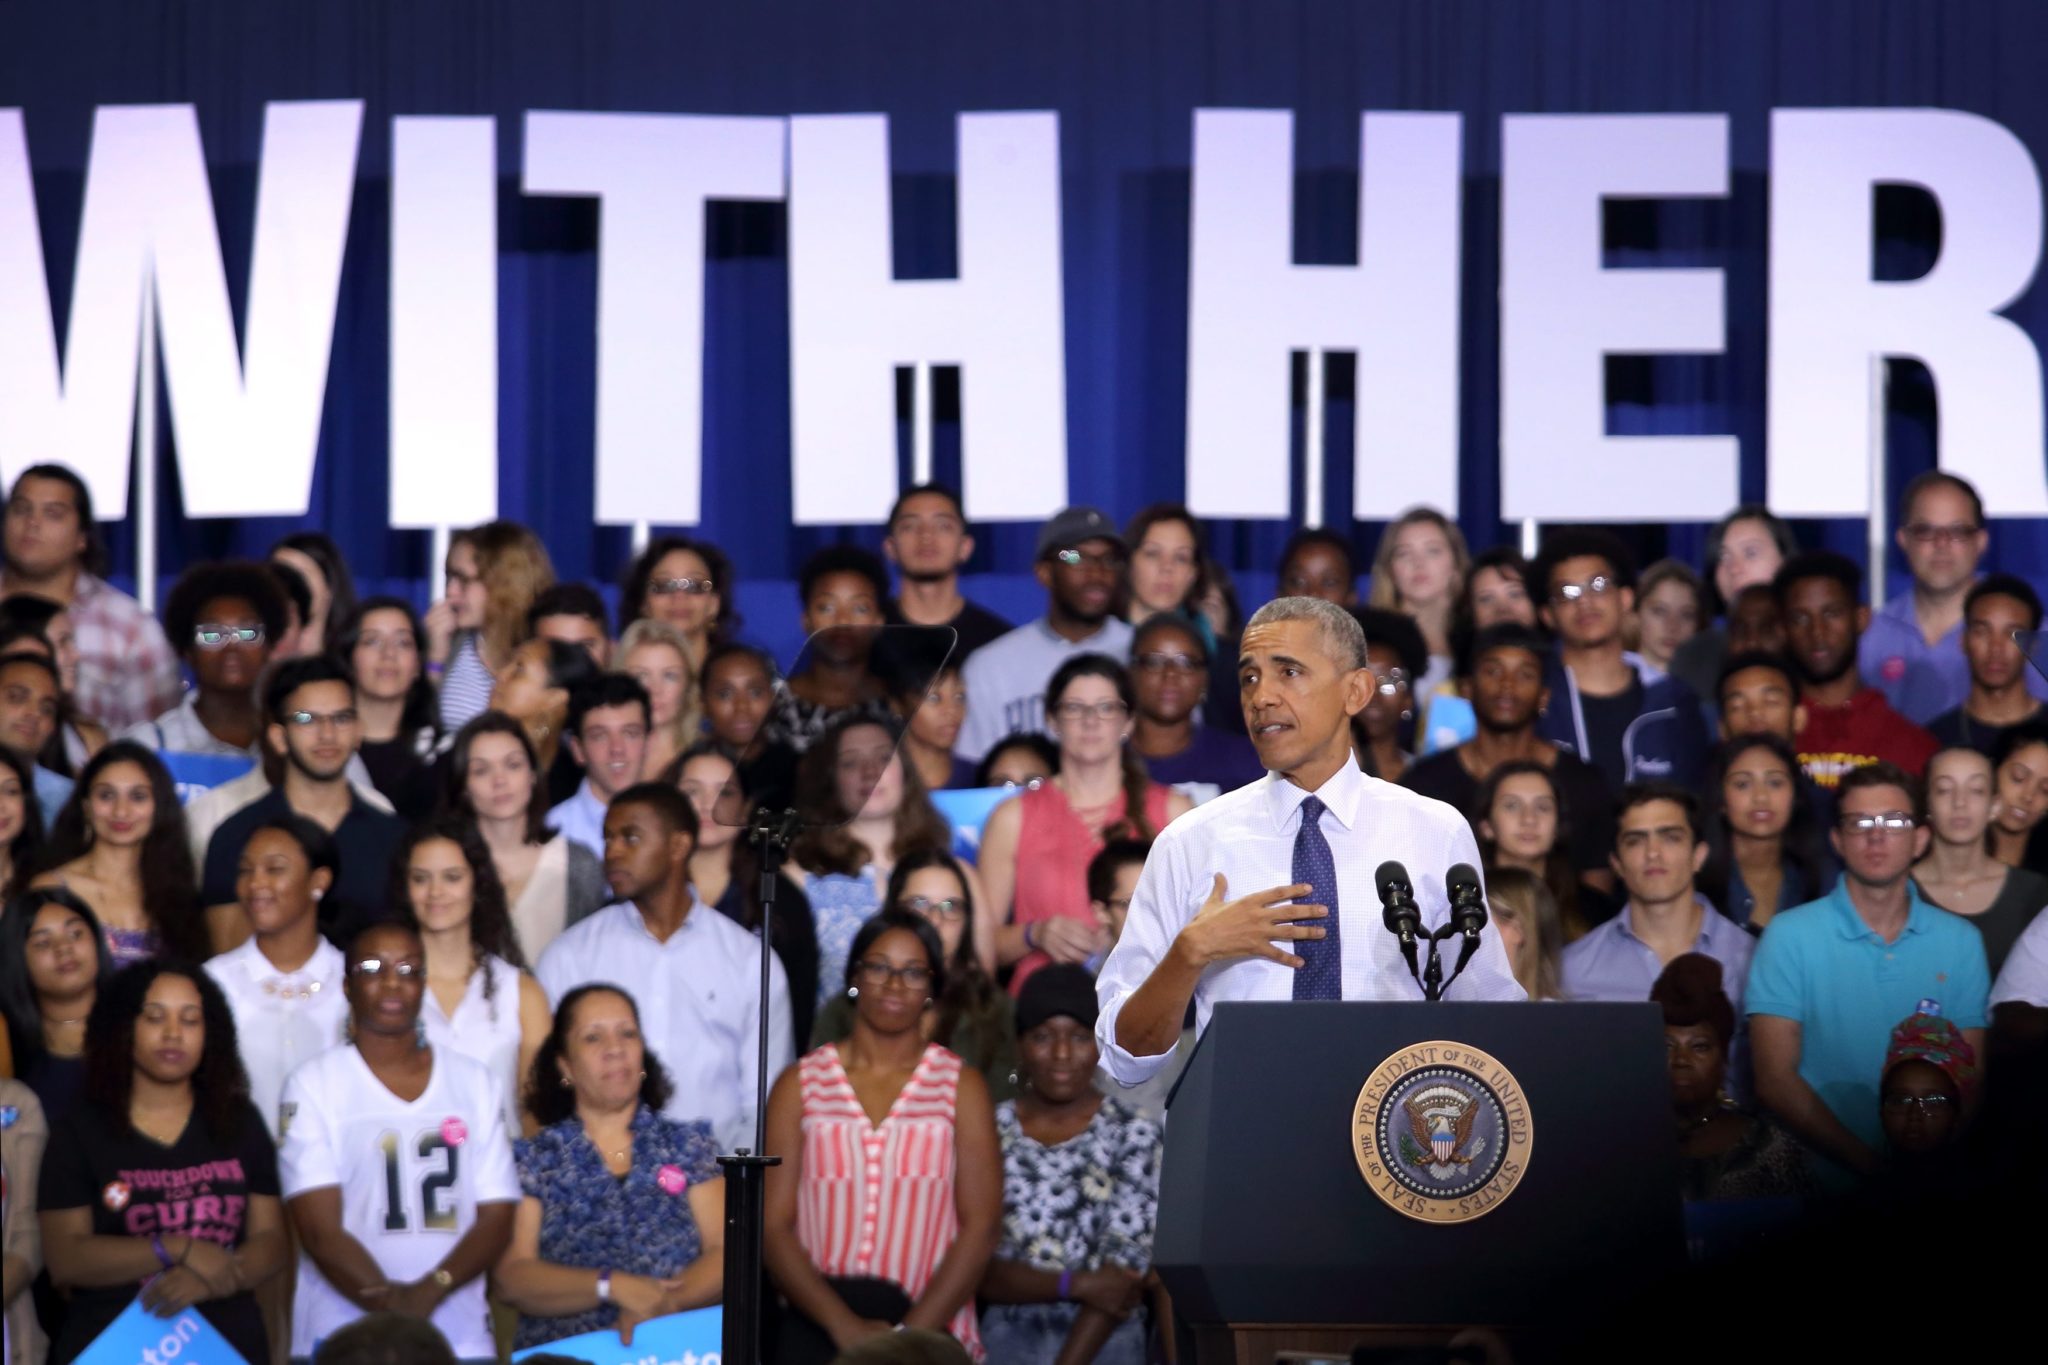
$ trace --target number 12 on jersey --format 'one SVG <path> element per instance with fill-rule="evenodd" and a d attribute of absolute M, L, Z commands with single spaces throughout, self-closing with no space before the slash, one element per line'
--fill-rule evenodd
<path fill-rule="evenodd" d="M 426 1231 L 455 1232 L 458 1217 L 451 1197 L 445 1207 L 442 1196 L 458 1182 L 459 1148 L 451 1144 L 435 1129 L 420 1132 L 412 1148 L 417 1159 L 408 1161 L 402 1156 L 400 1134 L 393 1130 L 385 1130 L 377 1140 L 385 1160 L 386 1204 L 384 1231 L 401 1233 L 410 1229 L 406 1196 L 417 1178 L 419 1227 Z"/>

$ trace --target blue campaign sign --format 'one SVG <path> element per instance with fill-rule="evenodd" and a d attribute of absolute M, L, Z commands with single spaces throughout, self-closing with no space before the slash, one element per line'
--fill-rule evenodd
<path fill-rule="evenodd" d="M 512 1354 L 514 1363 L 538 1354 L 563 1356 L 599 1365 L 720 1365 L 722 1342 L 722 1308 L 713 1306 L 649 1320 L 635 1327 L 633 1345 L 625 1345 L 616 1331 L 591 1332 Z"/>
<path fill-rule="evenodd" d="M 159 755 L 173 779 L 181 804 L 189 802 L 193 797 L 240 777 L 249 772 L 255 765 L 249 757 L 163 751 Z"/>
<path fill-rule="evenodd" d="M 189 1308 L 170 1318 L 160 1318 L 145 1310 L 138 1296 L 76 1359 L 76 1365 L 249 1365 L 196 1309 Z"/>
<path fill-rule="evenodd" d="M 932 803 L 953 830 L 953 854 L 969 863 L 978 861 L 981 831 L 994 808 L 1019 792 L 1010 788 L 979 788 L 934 791 L 929 794 Z"/>

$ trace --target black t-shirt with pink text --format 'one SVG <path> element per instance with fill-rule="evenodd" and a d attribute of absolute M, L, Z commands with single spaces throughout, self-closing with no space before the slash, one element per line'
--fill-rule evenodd
<path fill-rule="evenodd" d="M 166 1146 L 138 1133 L 89 1104 L 82 1104 L 53 1128 L 39 1176 L 40 1211 L 90 1208 L 94 1235 L 136 1237 L 191 1235 L 233 1249 L 246 1239 L 249 1198 L 280 1194 L 275 1149 L 262 1118 L 249 1106 L 237 1133 L 225 1139 L 214 1138 L 197 1112 L 176 1143 Z M 139 1292 L 139 1284 L 74 1290 L 62 1329 L 50 1345 L 49 1365 L 62 1365 L 82 1352 Z M 269 1356 L 261 1315 L 252 1294 L 244 1293 L 203 1303 L 200 1311 L 252 1365 L 261 1365 Z"/>

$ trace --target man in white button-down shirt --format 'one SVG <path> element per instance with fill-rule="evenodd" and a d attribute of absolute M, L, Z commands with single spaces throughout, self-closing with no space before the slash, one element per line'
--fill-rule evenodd
<path fill-rule="evenodd" d="M 1243 634 L 1239 666 L 1241 703 L 1267 776 L 1181 816 L 1159 835 L 1135 890 L 1125 928 L 1098 979 L 1098 1036 L 1105 1070 L 1124 1087 L 1141 1084 L 1168 1064 L 1191 998 L 1200 1032 L 1218 1001 L 1294 999 L 1296 974 L 1326 933 L 1324 908 L 1295 902 L 1311 889 L 1293 876 L 1303 803 L 1313 795 L 1321 804 L 1319 822 L 1335 871 L 1342 1000 L 1420 1000 L 1423 995 L 1385 927 L 1372 873 L 1386 859 L 1407 865 L 1426 929 L 1443 924 L 1450 913 L 1443 875 L 1451 865 L 1481 861 L 1469 825 L 1454 808 L 1361 773 L 1352 749 L 1350 722 L 1373 693 L 1362 629 L 1346 610 L 1312 598 L 1281 598 L 1256 612 Z M 1497 937 L 1489 932 L 1447 998 L 1470 1001 L 1524 1000 Z M 1230 888 L 1264 888 L 1230 900 Z"/>

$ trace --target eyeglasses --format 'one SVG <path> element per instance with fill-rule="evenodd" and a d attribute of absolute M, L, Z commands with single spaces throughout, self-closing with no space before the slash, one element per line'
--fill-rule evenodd
<path fill-rule="evenodd" d="M 1376 690 L 1382 695 L 1390 697 L 1411 686 L 1411 679 L 1403 668 L 1393 667 L 1385 670 L 1369 669 L 1376 681 Z"/>
<path fill-rule="evenodd" d="M 656 596 L 666 596 L 679 594 L 697 596 L 712 594 L 716 590 L 712 579 L 683 577 L 651 580 L 647 591 Z"/>
<path fill-rule="evenodd" d="M 404 959 L 393 961 L 373 958 L 362 960 L 349 964 L 348 971 L 349 975 L 359 978 L 377 979 L 387 974 L 398 980 L 404 981 L 425 976 L 425 964 L 415 959 Z"/>
<path fill-rule="evenodd" d="M 903 897 L 898 903 L 901 908 L 920 915 L 933 916 L 947 920 L 956 920 L 964 917 L 967 910 L 966 900 L 957 898 L 933 898 L 920 895 Z"/>
<path fill-rule="evenodd" d="M 1917 821 L 1910 813 L 1896 811 L 1858 815 L 1845 815 L 1840 818 L 1840 825 L 1844 831 L 1857 834 L 1883 833 L 1888 834 L 1910 831 L 1916 827 Z"/>
<path fill-rule="evenodd" d="M 1184 654 L 1157 652 L 1149 652 L 1135 656 L 1133 663 L 1138 671 L 1151 673 L 1171 671 L 1181 673 L 1194 673 L 1200 671 L 1204 665 L 1198 659 Z"/>
<path fill-rule="evenodd" d="M 1883 1107 L 1894 1112 L 1917 1111 L 1925 1117 L 1944 1112 L 1956 1102 L 1945 1093 L 1919 1096 L 1905 1095 L 1887 1095 L 1883 1097 Z"/>
<path fill-rule="evenodd" d="M 911 964 L 896 968 L 883 961 L 864 960 L 856 964 L 855 972 L 859 982 L 872 989 L 879 989 L 897 979 L 914 992 L 927 989 L 933 980 L 930 968 L 920 964 Z"/>
<path fill-rule="evenodd" d="M 1065 549 L 1057 552 L 1056 558 L 1065 566 L 1118 571 L 1124 567 L 1125 557 L 1119 553 L 1098 551 L 1086 552 L 1075 549 Z"/>
<path fill-rule="evenodd" d="M 1071 723 L 1080 723 L 1090 719 L 1113 722 L 1125 715 L 1128 709 L 1121 700 L 1112 700 L 1091 704 L 1076 702 L 1063 702 L 1053 708 L 1054 715 L 1061 720 Z"/>
<path fill-rule="evenodd" d="M 1901 529 L 1908 539 L 1918 545 L 1925 546 L 1937 544 L 1957 544 L 1974 537 L 1984 529 L 1980 524 L 1960 524 L 1938 525 L 1916 522 L 1908 524 Z"/>
<path fill-rule="evenodd" d="M 284 718 L 285 723 L 291 727 L 299 730 L 352 727 L 358 720 L 358 712 L 351 707 L 329 713 L 318 713 L 302 710 L 298 710 L 287 713 Z"/>
<path fill-rule="evenodd" d="M 1596 575 L 1582 583 L 1564 583 L 1556 585 L 1552 592 L 1553 601 L 1560 603 L 1575 603 L 1586 597 L 1598 598 L 1607 595 L 1616 585 L 1607 575 Z"/>
<path fill-rule="evenodd" d="M 263 642 L 266 636 L 265 627 L 259 626 L 234 627 L 208 623 L 197 626 L 193 634 L 194 643 L 202 649 L 217 650 L 233 645 L 253 645 Z"/>
<path fill-rule="evenodd" d="M 1033 777 L 1021 781 L 1006 779 L 999 784 L 1002 789 L 1014 791 L 1016 790 L 1033 791 L 1039 790 L 1047 779 L 1042 777 Z"/>

